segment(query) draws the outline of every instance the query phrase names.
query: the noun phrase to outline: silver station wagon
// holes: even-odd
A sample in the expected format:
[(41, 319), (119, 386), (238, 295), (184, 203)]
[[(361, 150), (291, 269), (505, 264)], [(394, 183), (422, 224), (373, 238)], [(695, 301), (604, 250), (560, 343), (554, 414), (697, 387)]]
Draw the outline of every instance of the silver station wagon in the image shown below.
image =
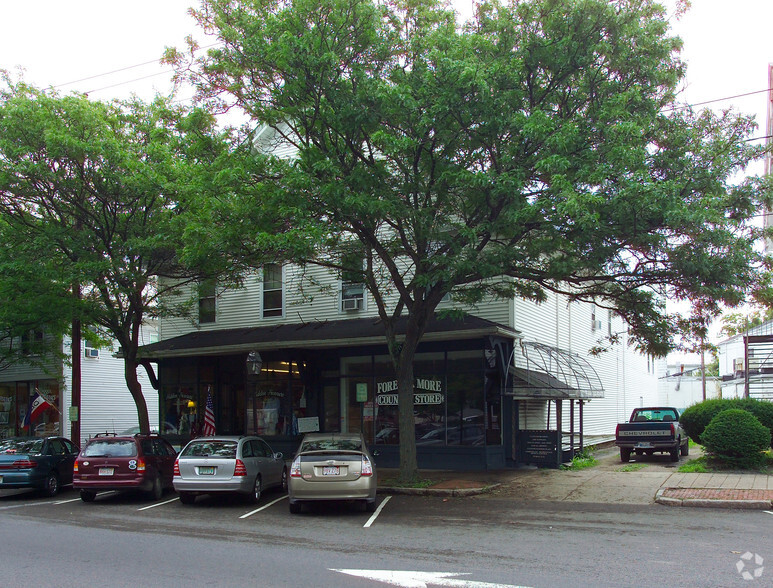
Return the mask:
[(372, 457), (361, 434), (331, 433), (310, 433), (304, 437), (291, 465), (288, 491), (289, 495), (289, 509), (291, 513), (299, 513), (304, 502), (339, 500), (351, 500), (361, 502), (367, 511), (373, 512), (376, 507), (377, 478), (375, 465)]
[(275, 453), (263, 439), (255, 436), (217, 436), (192, 439), (180, 453), (174, 465), (173, 485), (183, 504), (193, 504), (198, 494), (232, 493), (244, 495), (257, 504), (264, 489), (276, 487), (286, 490), (287, 484), (287, 468), (281, 453)]

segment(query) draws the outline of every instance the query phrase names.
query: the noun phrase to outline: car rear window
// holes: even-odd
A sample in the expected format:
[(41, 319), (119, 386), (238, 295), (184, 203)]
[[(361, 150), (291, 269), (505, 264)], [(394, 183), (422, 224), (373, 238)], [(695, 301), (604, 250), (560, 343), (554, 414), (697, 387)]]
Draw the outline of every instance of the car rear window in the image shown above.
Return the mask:
[(102, 440), (93, 441), (88, 444), (83, 451), (83, 457), (132, 457), (137, 455), (137, 450), (136, 443), (132, 440), (122, 440), (100, 439)]
[(195, 441), (186, 446), (181, 454), (181, 457), (209, 457), (232, 458), (236, 457), (237, 441)]
[(17, 453), (38, 454), (42, 449), (43, 443), (43, 439), (10, 439), (0, 442), (0, 453), (5, 453), (12, 454)]
[(301, 446), (300, 452), (321, 451), (361, 451), (362, 447), (360, 439), (347, 439), (332, 438), (328, 439), (324, 439), (304, 440)]

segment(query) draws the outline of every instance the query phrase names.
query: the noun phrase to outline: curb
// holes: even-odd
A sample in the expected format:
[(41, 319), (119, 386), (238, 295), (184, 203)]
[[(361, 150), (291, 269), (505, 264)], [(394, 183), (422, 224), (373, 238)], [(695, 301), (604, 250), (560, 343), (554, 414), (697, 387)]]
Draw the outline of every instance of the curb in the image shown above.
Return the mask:
[(378, 488), (377, 493), (382, 494), (402, 495), (427, 496), (464, 497), (478, 495), (490, 492), (502, 485), (497, 483), (492, 485), (476, 488), (451, 488), (447, 489), (441, 488), (415, 488), (393, 487), (382, 487)]
[(655, 499), (656, 503), (667, 506), (686, 507), (718, 508), (733, 509), (754, 509), (763, 510), (770, 509), (773, 505), (773, 501), (767, 500), (737, 499), (739, 500), (715, 499), (692, 499), (688, 498), (684, 499), (668, 497), (663, 495), (668, 488), (660, 488), (657, 493)]

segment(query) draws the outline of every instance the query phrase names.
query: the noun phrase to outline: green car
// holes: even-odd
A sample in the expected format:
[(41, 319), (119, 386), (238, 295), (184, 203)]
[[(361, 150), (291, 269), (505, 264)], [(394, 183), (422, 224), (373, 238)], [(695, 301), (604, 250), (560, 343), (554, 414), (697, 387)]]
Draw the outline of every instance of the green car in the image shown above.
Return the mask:
[(62, 486), (71, 485), (73, 476), (73, 464), (80, 449), (71, 441), (63, 437), (52, 436), (41, 438), (25, 438), (19, 437), (0, 440), (0, 489), (12, 489), (35, 488), (45, 495), (51, 497), (56, 495)]

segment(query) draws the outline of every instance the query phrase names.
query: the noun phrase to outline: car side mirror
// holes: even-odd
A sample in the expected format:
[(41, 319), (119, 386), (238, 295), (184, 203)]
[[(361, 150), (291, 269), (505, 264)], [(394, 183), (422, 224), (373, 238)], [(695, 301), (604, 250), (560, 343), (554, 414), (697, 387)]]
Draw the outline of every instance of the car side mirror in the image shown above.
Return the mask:
[(279, 460), (283, 458), (283, 453), (281, 452), (276, 452), (274, 455), (274, 459), (275, 459)]

